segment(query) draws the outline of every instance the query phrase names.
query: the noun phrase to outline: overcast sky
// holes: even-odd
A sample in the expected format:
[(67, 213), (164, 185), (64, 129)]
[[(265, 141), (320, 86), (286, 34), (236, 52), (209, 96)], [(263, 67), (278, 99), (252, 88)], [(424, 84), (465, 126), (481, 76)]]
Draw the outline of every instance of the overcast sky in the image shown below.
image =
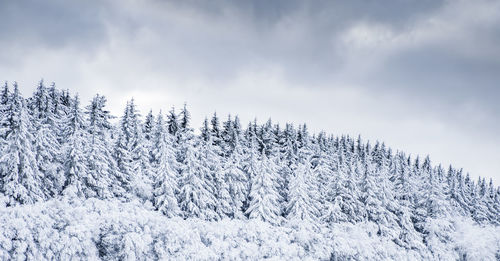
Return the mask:
[(462, 167), (473, 176), (493, 177), (500, 184), (500, 11), (500, 1), (468, 0), (440, 1), (436, 0), (294, 1), (126, 1), (4, 0), (0, 2), (0, 80), (18, 81), (24, 95), (30, 95), (41, 78), (80, 95), (86, 104), (95, 93), (107, 95), (111, 112), (119, 116), (127, 100), (134, 96), (144, 116), (149, 109), (166, 111), (187, 102), (193, 116), (194, 127), (199, 127), (202, 119), (216, 111), (219, 115), (238, 114), (246, 122), (256, 117), (260, 122), (270, 118), (279, 122), (307, 123), (311, 130), (339, 134), (362, 135), (365, 139), (384, 141), (387, 145), (414, 155), (430, 155), (434, 164), (441, 163)]

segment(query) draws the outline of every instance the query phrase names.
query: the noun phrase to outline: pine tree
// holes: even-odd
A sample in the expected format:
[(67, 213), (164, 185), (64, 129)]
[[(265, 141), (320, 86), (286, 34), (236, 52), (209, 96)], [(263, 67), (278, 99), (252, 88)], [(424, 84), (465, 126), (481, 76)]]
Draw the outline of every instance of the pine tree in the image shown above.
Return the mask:
[(481, 184), (475, 184), (473, 185), (472, 194), (472, 203), (474, 207), (472, 211), (472, 216), (475, 221), (481, 224), (483, 224), (489, 221), (488, 218), (488, 208), (485, 201), (485, 196), (481, 191)]
[(184, 106), (179, 116), (180, 118), (180, 127), (178, 135), (176, 153), (176, 157), (178, 162), (180, 163), (184, 161), (185, 156), (186, 144), (190, 143), (194, 136), (193, 130), (190, 126), (190, 121), (191, 117), (186, 104), (184, 104)]
[(152, 162), (153, 158), (152, 152), (151, 152), (153, 149), (153, 145), (152, 145), (154, 137), (155, 125), (155, 118), (153, 115), (153, 113), (151, 109), (146, 116), (144, 122), (142, 131), (144, 136), (144, 146), (149, 153), (147, 153), (148, 155), (149, 162)]
[(449, 200), (445, 196), (443, 187), (444, 183), (439, 180), (440, 173), (445, 172), (440, 165), (435, 170), (430, 172), (428, 183), (428, 190), (426, 194), (426, 204), (427, 210), (426, 212), (429, 217), (436, 218), (442, 218), (447, 216), (449, 212)]
[(418, 232), (423, 232), (424, 225), (427, 218), (429, 214), (428, 212), (429, 208), (428, 204), (429, 202), (428, 198), (426, 194), (431, 190), (433, 179), (433, 171), (429, 157), (428, 155), (424, 160), (421, 166), (420, 161), (417, 156), (414, 166), (414, 174), (413, 181), (418, 185), (414, 187), (414, 198), (415, 202), (413, 214), (413, 221)]
[(90, 189), (87, 192), (87, 197), (109, 198), (113, 195), (118, 196), (124, 196), (124, 192), (122, 185), (124, 179), (119, 172), (112, 154), (110, 137), (111, 125), (109, 121), (112, 117), (110, 116), (109, 111), (105, 110), (106, 98), (97, 94), (92, 100), (90, 105), (86, 107), (86, 113), (88, 116), (88, 134), (89, 136), (87, 154), (89, 174), (87, 180), (87, 184)]
[(5, 139), (9, 128), (8, 116), (9, 106), (10, 108), (9, 100), (11, 96), (9, 89), (8, 83), (6, 81), (0, 93), (0, 138)]
[(287, 124), (282, 134), (282, 135), (278, 141), (279, 151), (281, 158), (280, 160), (281, 164), (279, 171), (278, 186), (281, 200), (280, 205), (283, 205), (282, 213), (286, 214), (287, 210), (288, 202), (289, 185), (289, 181), (292, 176), (297, 163), (297, 156), (298, 150), (296, 142), (296, 134), (292, 124)]
[(419, 233), (416, 232), (412, 220), (413, 199), (412, 194), (414, 189), (410, 180), (410, 167), (405, 159), (405, 155), (401, 153), (398, 153), (394, 161), (395, 166), (394, 169), (394, 183), (395, 199), (397, 200), (399, 208), (395, 212), (400, 229), (399, 236), (394, 240), (398, 245), (409, 248), (411, 247), (418, 246), (422, 239)]
[(235, 134), (238, 138), (239, 136), (239, 141), (240, 141), (242, 145), (245, 144), (245, 140), (244, 139), (242, 127), (239, 117), (236, 115), (234, 118), (233, 124), (234, 136)]
[(275, 225), (280, 224), (282, 219), (280, 215), (279, 194), (277, 190), (276, 171), (274, 164), (267, 157), (264, 151), (261, 151), (261, 156), (256, 168), (253, 176), (251, 176), (250, 201), (249, 206), (246, 212), (250, 219), (258, 219)]
[(119, 183), (114, 185), (122, 187), (119, 189), (123, 197), (123, 193), (132, 191), (132, 176), (134, 171), (133, 166), (133, 160), (131, 150), (127, 145), (127, 141), (126, 134), (120, 131), (117, 138), (113, 155), (116, 162), (117, 172), (119, 172), (118, 181)]
[(273, 131), (271, 118), (266, 123), (266, 124), (261, 127), (258, 134), (259, 150), (260, 151), (264, 151), (264, 152), (268, 158), (273, 159), (276, 157), (277, 151), (276, 145), (277, 143), (277, 138)]
[(223, 165), (223, 159), (220, 155), (222, 154), (220, 147), (214, 145), (212, 141), (212, 137), (211, 135), (208, 141), (201, 140), (199, 144), (200, 162), (204, 169), (208, 170), (208, 175), (205, 182), (210, 183), (209, 187), (213, 188), (212, 192), (215, 199), (217, 199), (215, 203), (214, 210), (219, 218), (222, 218), (231, 215), (232, 211), (231, 206), (231, 199), (229, 193), (229, 188), (226, 181), (222, 167)]
[(463, 170), (459, 170), (459, 176), (461, 177), (459, 180), (459, 191), (461, 195), (461, 197), (464, 203), (464, 208), (471, 216), (472, 214), (475, 206), (473, 202), (474, 201), (473, 194), (473, 183), (470, 179), (469, 174), (468, 172), (464, 178), (463, 175)]
[(363, 215), (362, 210), (361, 203), (359, 199), (359, 191), (357, 187), (357, 180), (354, 172), (350, 162), (347, 166), (348, 163), (344, 163), (343, 159), (338, 160), (340, 165), (339, 170), (339, 177), (335, 185), (335, 193), (334, 204), (338, 205), (338, 209), (340, 209), (342, 213), (332, 214), (340, 219), (334, 220), (334, 222), (343, 221), (356, 222), (361, 221)]
[(468, 211), (467, 206), (462, 197), (462, 195), (460, 192), (460, 181), (461, 177), (457, 171), (450, 165), (449, 167), (447, 180), (449, 188), (450, 207), (451, 207), (453, 211), (456, 211), (461, 214), (464, 215), (468, 214)]
[(216, 113), (215, 111), (210, 122), (210, 133), (212, 137), (212, 141), (214, 145), (219, 146), (221, 145), (222, 140), (221, 136), (220, 123), (219, 119)]
[(365, 163), (364, 173), (361, 184), (361, 201), (363, 202), (367, 220), (377, 223), (384, 223), (383, 216), (383, 212), (384, 212), (382, 203), (379, 198), (381, 192), (377, 186), (375, 173), (371, 166), (366, 162)]
[(85, 155), (85, 149), (87, 145), (88, 134), (86, 129), (84, 116), (79, 105), (79, 98), (76, 96), (72, 105), (72, 111), (63, 119), (64, 135), (66, 142), (63, 148), (64, 162), (65, 183), (63, 189), (63, 194), (73, 196), (82, 197), (82, 198), (89, 194), (85, 191), (88, 189), (87, 184), (87, 180), (89, 173), (87, 162)]
[(144, 200), (147, 200), (151, 198), (151, 180), (152, 176), (150, 172), (150, 165), (149, 153), (145, 144), (145, 140), (142, 131), (142, 125), (139, 119), (140, 116), (132, 99), (130, 102), (128, 102), (121, 120), (118, 137), (115, 148), (115, 158), (122, 178), (121, 180), (121, 184), (125, 190), (131, 192)]
[[(70, 96), (69, 92), (62, 92), (57, 89), (53, 82), (48, 90), (49, 96), (50, 104), (49, 111), (48, 124), (53, 132), (61, 148), (66, 142), (64, 135), (64, 130), (65, 128), (63, 120), (71, 113), (73, 100)], [(59, 154), (60, 158), (61, 168), (64, 161), (63, 155)]]
[(248, 194), (248, 177), (242, 169), (243, 167), (243, 149), (240, 144), (239, 139), (236, 133), (233, 133), (235, 146), (230, 155), (228, 159), (224, 162), (223, 169), (225, 179), (228, 186), (228, 190), (230, 199), (230, 210), (228, 215), (233, 218), (243, 218), (243, 207), (247, 198)]
[[(7, 105), (10, 97), (11, 95), (9, 89), (8, 82), (5, 82), (0, 94), (0, 103), (3, 105)], [(8, 108), (3, 108), (6, 109)]]
[(180, 119), (179, 128), (182, 130), (188, 129), (190, 124), (191, 116), (188, 110), (187, 109), (187, 105), (185, 102), (183, 108), (181, 111), (179, 117)]
[[(493, 192), (494, 196), (494, 208), (497, 214), (498, 213), (500, 212), (500, 187), (499, 187)], [(496, 220), (499, 224), (500, 222), (500, 217), (498, 214), (496, 217)]]
[(31, 133), (33, 128), (31, 124), (30, 117), (26, 106), (26, 102), (19, 92), (17, 83), (14, 83), (14, 91), (9, 99), (8, 108), (3, 116), (7, 126), (5, 133), (6, 137), (1, 146), (2, 155), (0, 158), (0, 171), (2, 179), (2, 183), (1, 191), (8, 199), (7, 205), (26, 204), (32, 203), (43, 200), (47, 197), (43, 190), (43, 174), (38, 171), (38, 169), (33, 146), (34, 138)]
[[(9, 120), (8, 114), (10, 106), (9, 101), (9, 99), (11, 95), (9, 89), (8, 83), (6, 81), (0, 93), (0, 148), (3, 146), (8, 132), (9, 126)], [(0, 192), (3, 187), (2, 183), (4, 178), (5, 173), (0, 172)]]
[(224, 152), (225, 156), (230, 155), (234, 149), (235, 145), (235, 142), (234, 137), (236, 136), (235, 133), (233, 122), (231, 118), (231, 115), (228, 115), (228, 119), (227, 120), (223, 122), (223, 127), (221, 135), (223, 143), (222, 144), (223, 154)]
[(179, 129), (179, 123), (177, 115), (174, 107), (172, 107), (167, 116), (167, 129), (170, 135), (176, 137), (177, 133)]
[(149, 141), (153, 140), (155, 128), (155, 118), (154, 118), (152, 110), (150, 110), (146, 116), (145, 119), (143, 129), (144, 136), (145, 140)]
[(214, 187), (207, 180), (210, 174), (209, 170), (199, 163), (201, 163), (202, 158), (196, 147), (190, 144), (186, 144), (186, 154), (182, 165), (182, 169), (180, 181), (179, 204), (181, 210), (185, 218), (195, 217), (207, 220), (214, 220), (218, 217), (214, 210), (216, 202), (216, 200), (213, 195)]
[(203, 141), (207, 141), (211, 138), (211, 134), (207, 118), (205, 118), (201, 128), (200, 130), (201, 132), (200, 137)]
[(485, 189), (485, 194), (484, 196), (486, 204), (488, 208), (489, 212), (488, 211), (489, 216), (488, 218), (491, 223), (498, 225), (500, 225), (500, 221), (498, 217), (498, 214), (500, 211), (496, 208), (495, 203), (495, 188), (492, 180), (491, 177), (488, 185), (487, 187), (484, 181), (485, 186), (484, 191)]
[(39, 172), (43, 174), (44, 192), (47, 198), (52, 198), (60, 193), (64, 184), (64, 175), (62, 169), (62, 161), (60, 153), (61, 149), (57, 135), (58, 125), (60, 120), (58, 115), (54, 113), (54, 106), (52, 98), (50, 96), (49, 89), (45, 87), (42, 80), (39, 84), (36, 91), (31, 99), (30, 106), (32, 115), (34, 115), (33, 120), (32, 119), (35, 140), (34, 143), (35, 155)]
[(325, 181), (324, 188), (323, 204), (321, 216), (322, 221), (328, 224), (334, 223), (347, 220), (346, 215), (341, 211), (342, 197), (337, 196), (337, 187), (340, 182), (341, 178), (344, 174), (342, 171), (342, 157), (338, 154), (339, 152), (338, 150), (334, 149), (330, 155), (331, 160), (329, 161), (331, 165), (332, 171)]
[(321, 219), (326, 218), (327, 213), (333, 210), (334, 196), (335, 192), (334, 190), (336, 182), (336, 178), (334, 175), (335, 172), (334, 167), (336, 164), (336, 156), (335, 152), (331, 148), (327, 148), (326, 150), (319, 153), (313, 162), (314, 167), (313, 171), (318, 183), (318, 198), (320, 211), (320, 215)]
[(316, 185), (313, 180), (314, 176), (309, 161), (307, 157), (303, 157), (296, 168), (290, 182), (290, 188), (287, 212), (287, 219), (296, 222), (306, 222), (309, 224), (316, 225), (319, 214), (318, 207), (319, 203), (316, 197), (318, 193)]
[(153, 164), (155, 179), (153, 196), (154, 194), (154, 204), (157, 210), (169, 217), (178, 216), (180, 212), (176, 196), (179, 188), (178, 187), (175, 155), (172, 150), (173, 140), (165, 128), (165, 125), (161, 111), (157, 118), (156, 127), (154, 131), (153, 146)]

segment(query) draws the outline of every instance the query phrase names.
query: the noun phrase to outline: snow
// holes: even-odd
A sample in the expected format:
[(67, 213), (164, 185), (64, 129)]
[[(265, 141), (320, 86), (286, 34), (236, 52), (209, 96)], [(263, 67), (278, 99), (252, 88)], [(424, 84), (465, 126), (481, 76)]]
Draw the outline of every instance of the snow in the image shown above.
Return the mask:
[[(284, 260), (322, 260), (330, 258), (340, 260), (351, 258), (358, 260), (400, 260), (437, 259), (428, 249), (408, 250), (397, 245), (389, 239), (377, 235), (377, 224), (370, 222), (365, 222), (354, 225), (350, 223), (338, 223), (331, 227), (314, 228), (303, 226), (299, 222), (277, 226), (255, 219), (248, 220), (224, 219), (217, 221), (206, 221), (195, 218), (185, 220), (179, 217), (169, 218), (137, 201), (125, 203), (115, 200), (104, 200), (92, 199), (71, 201), (66, 198), (61, 198), (29, 205), (23, 205), (0, 209), (0, 259), (33, 259), (37, 260), (58, 259), (113, 260), (158, 259), (162, 260), (183, 259), (207, 260), (222, 259), (257, 260), (261, 259)], [(481, 226), (468, 219), (457, 219), (451, 222), (456, 229), (450, 233), (450, 243), (443, 245), (436, 241), (442, 260), (458, 259), (460, 255), (470, 260), (494, 260), (500, 252), (500, 228), (491, 226)], [(433, 228), (443, 232), (438, 222)]]

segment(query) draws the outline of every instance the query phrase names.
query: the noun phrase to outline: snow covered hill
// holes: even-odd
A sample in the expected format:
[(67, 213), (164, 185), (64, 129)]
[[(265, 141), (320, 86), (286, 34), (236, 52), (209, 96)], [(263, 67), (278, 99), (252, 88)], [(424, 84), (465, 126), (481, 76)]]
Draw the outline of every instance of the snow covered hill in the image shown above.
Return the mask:
[(67, 198), (32, 204), (0, 209), (0, 260), (156, 260), (257, 260), (261, 259), (282, 260), (409, 260), (425, 259), (456, 260), (462, 258), (469, 260), (494, 260), (499, 256), (500, 228), (492, 226), (480, 226), (467, 219), (455, 218), (445, 222), (438, 220), (433, 220), (433, 238), (426, 245), (420, 244), (417, 248), (407, 249), (396, 244), (389, 235), (385, 236), (377, 234), (378, 225), (372, 222), (350, 223), (337, 223), (331, 226), (312, 227), (299, 223), (288, 222), (278, 227), (257, 219), (243, 220), (225, 218), (219, 221), (206, 221), (195, 218), (185, 220), (179, 217), (169, 218), (154, 210), (152, 206), (144, 206), (141, 202), (135, 201), (124, 203), (114, 200), (89, 199), (85, 200)]
[(197, 260), (234, 259), (353, 260), (500, 260), (500, 188), (484, 178), (475, 181), (460, 169), (432, 165), (430, 158), (413, 158), (400, 151), (395, 151), (378, 142), (372, 143), (347, 136), (335, 137), (326, 133), (310, 134), (305, 124), (297, 128), (289, 123), (282, 127), (269, 121), (261, 125), (254, 121), (243, 128), (238, 117), (229, 117), (222, 123), (217, 115), (205, 120), (198, 136), (190, 126), (190, 115), (185, 105), (179, 114), (173, 109), (155, 116), (150, 111), (142, 121), (133, 99), (128, 102), (118, 124), (111, 124), (112, 115), (106, 109), (106, 98), (97, 94), (83, 110), (77, 97), (41, 82), (30, 98), (22, 97), (16, 84), (11, 88), (6, 84), (0, 94), (0, 258), (17, 260), (72, 259), (134, 260), (139, 259), (193, 259)]

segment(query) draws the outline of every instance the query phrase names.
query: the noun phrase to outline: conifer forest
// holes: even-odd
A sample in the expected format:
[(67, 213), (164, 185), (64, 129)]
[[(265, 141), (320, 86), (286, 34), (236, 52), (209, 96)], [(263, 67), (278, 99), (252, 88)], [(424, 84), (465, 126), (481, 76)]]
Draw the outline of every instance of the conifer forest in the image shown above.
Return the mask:
[(199, 129), (193, 130), (188, 106), (140, 113), (133, 98), (129, 100), (120, 115), (111, 115), (106, 106), (107, 98), (97, 94), (89, 101), (83, 101), (75, 94), (40, 81), (32, 95), (23, 96), (16, 82), (2, 85), (0, 97), (0, 260), (287, 260), (500, 260), (500, 187), (487, 177), (473, 178), (458, 166), (443, 166), (427, 157), (415, 157), (387, 146), (382, 142), (344, 135), (334, 136), (327, 132), (311, 133), (306, 125), (279, 124), (270, 120), (264, 121), (241, 122), (236, 112), (230, 115), (209, 114)]

